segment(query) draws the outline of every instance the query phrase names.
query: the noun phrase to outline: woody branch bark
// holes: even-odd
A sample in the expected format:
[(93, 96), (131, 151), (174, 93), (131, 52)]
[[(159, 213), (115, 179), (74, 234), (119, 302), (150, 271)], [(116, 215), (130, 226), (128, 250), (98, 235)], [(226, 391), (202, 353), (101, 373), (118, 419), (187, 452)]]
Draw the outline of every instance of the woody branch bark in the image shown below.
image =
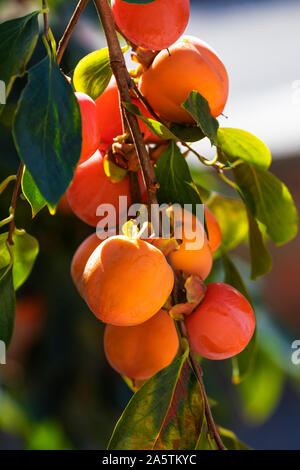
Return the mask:
[[(131, 83), (131, 78), (127, 70), (124, 58), (115, 29), (113, 14), (107, 0), (94, 0), (95, 5), (99, 15), (105, 34), (108, 46), (110, 58), (110, 64), (118, 85), (121, 101), (131, 103), (131, 97), (130, 93)], [(125, 117), (135, 146), (146, 185), (149, 205), (157, 204), (156, 192), (158, 185), (154, 171), (151, 165), (150, 159), (138, 123), (137, 118), (123, 107)]]

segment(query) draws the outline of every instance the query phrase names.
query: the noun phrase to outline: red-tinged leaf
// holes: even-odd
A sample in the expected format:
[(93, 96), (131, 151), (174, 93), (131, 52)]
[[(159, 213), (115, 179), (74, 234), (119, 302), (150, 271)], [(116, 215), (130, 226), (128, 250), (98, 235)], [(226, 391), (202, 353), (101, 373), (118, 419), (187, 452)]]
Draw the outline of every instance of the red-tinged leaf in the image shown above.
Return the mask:
[(111, 450), (160, 450), (164, 449), (171, 450), (187, 450), (195, 448), (201, 431), (204, 417), (204, 402), (200, 387), (188, 361), (188, 348), (183, 355), (176, 358), (172, 364), (158, 373), (144, 384), (134, 395), (117, 424), (108, 447)]

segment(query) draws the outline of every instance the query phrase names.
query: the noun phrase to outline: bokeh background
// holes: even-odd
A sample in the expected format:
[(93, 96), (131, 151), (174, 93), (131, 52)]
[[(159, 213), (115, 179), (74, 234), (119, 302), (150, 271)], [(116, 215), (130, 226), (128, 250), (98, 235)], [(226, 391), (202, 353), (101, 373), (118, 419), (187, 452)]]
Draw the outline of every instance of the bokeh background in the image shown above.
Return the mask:
[[(51, 217), (45, 209), (32, 221), (29, 206), (19, 199), (17, 213), (17, 225), (37, 237), (40, 243), (40, 253), (31, 276), (18, 292), (16, 327), (6, 365), (0, 365), (0, 449), (104, 449), (116, 422), (131, 396), (131, 392), (122, 380), (108, 365), (103, 354), (103, 325), (95, 319), (77, 293), (70, 279), (69, 269), (72, 256), (78, 245), (92, 230), (75, 218), (62, 200), (56, 217)], [(222, 57), (230, 76), (230, 98), (221, 121), (221, 125), (243, 128), (261, 137), (271, 149), (274, 159), (271, 170), (287, 184), (300, 208), (300, 69), (299, 65), (300, 49), (299, 33), (300, 5), (299, 0), (192, 0), (191, 17), (187, 32), (207, 40)], [(204, 367), (208, 392), (217, 402), (214, 413), (219, 423), (235, 431), (240, 438), (255, 449), (300, 449), (300, 365), (294, 365), (291, 360), (293, 340), (300, 339), (300, 241), (299, 237), (286, 246), (277, 248), (269, 247), (274, 257), (274, 269), (262, 280), (247, 283), (255, 301), (258, 324), (258, 353), (255, 368), (242, 385), (236, 387), (231, 384), (230, 362), (205, 362)], [(78, 60), (87, 53), (105, 46), (105, 41), (91, 1), (80, 21), (64, 57), (62, 67), (67, 74), (72, 74)], [(17, 169), (18, 161), (10, 132), (12, 115), (25, 80), (18, 78), (0, 120), (0, 181)], [(51, 26), (58, 41), (75, 6), (75, 1), (49, 0)], [(0, 21), (25, 14), (39, 7), (41, 2), (28, 0), (0, 0)], [(200, 171), (191, 160), (202, 184), (213, 184), (220, 192), (231, 196), (230, 192), (216, 181), (212, 173)], [(249, 275), (247, 251), (243, 247), (232, 253), (246, 280)], [(8, 189), (0, 198), (1, 219), (6, 216), (11, 194)], [(45, 53), (41, 40), (30, 64), (38, 62)], [(201, 143), (201, 151), (210, 156), (210, 147)]]

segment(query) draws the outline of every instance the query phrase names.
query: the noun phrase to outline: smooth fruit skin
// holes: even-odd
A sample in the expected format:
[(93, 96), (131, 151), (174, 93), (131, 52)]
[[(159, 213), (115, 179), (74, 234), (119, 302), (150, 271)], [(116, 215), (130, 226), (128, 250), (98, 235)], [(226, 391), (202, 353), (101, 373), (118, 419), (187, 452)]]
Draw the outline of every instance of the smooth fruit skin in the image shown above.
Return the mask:
[(83, 279), (86, 301), (93, 313), (103, 322), (121, 326), (130, 326), (142, 323), (150, 318), (161, 309), (172, 291), (174, 280), (173, 273), (164, 256), (158, 249), (142, 240), (135, 240), (120, 236), (115, 236), (104, 241), (91, 255), (84, 270)]
[(205, 206), (205, 215), (206, 223), (208, 234), (209, 243), (212, 253), (213, 253), (218, 249), (221, 244), (222, 238), (222, 234), (220, 226), (216, 218), (212, 212)]
[[(187, 274), (200, 276), (204, 281), (212, 269), (213, 260), (211, 251), (204, 228), (199, 220), (192, 214), (177, 207), (173, 209), (178, 224), (174, 234), (175, 238), (179, 238), (182, 234), (182, 242), (178, 250), (176, 250), (170, 253), (170, 259), (175, 270), (182, 271)], [(197, 233), (199, 238), (198, 242), (195, 233)], [(195, 243), (195, 247), (190, 245)]]
[(96, 106), (94, 100), (84, 93), (80, 92), (74, 92), (79, 104), (81, 112), (82, 130), (82, 147), (81, 152), (80, 163), (81, 163), (94, 154), (98, 148), (100, 143), (100, 129), (98, 121), (98, 116)]
[(219, 360), (230, 358), (240, 353), (248, 344), (255, 330), (255, 317), (251, 306), (244, 296), (238, 291), (229, 285), (221, 283), (213, 283), (207, 285), (207, 292), (205, 298), (196, 310), (190, 315), (185, 317), (185, 322), (193, 350), (200, 355), (208, 359)]
[(146, 380), (162, 369), (168, 366), (173, 360), (177, 352), (179, 345), (178, 337), (174, 323), (166, 311), (161, 310), (147, 321), (137, 326), (123, 327), (108, 325), (106, 327), (104, 337), (104, 344), (105, 354), (110, 365), (120, 374), (134, 380)]
[(228, 76), (225, 67), (215, 52), (204, 42), (197, 38), (190, 36), (183, 36), (167, 51), (162, 51), (157, 55), (149, 69), (142, 74), (139, 84), (140, 91), (159, 115), (166, 120), (178, 123), (193, 123), (194, 121), (190, 114), (181, 107), (192, 91), (198, 91), (208, 102), (212, 116), (217, 117), (223, 112), (228, 96)]
[(71, 276), (74, 284), (83, 298), (84, 296), (84, 291), (82, 281), (82, 276), (87, 262), (89, 258), (93, 252), (100, 244), (103, 240), (98, 237), (96, 233), (93, 233), (83, 241), (77, 249), (72, 259), (71, 266)]
[(151, 3), (147, 4), (130, 4), (120, 0), (112, 0), (112, 9), (116, 23), (124, 36), (136, 45), (151, 50), (161, 50), (167, 48), (173, 44), (184, 32), (188, 23), (190, 11), (190, 0), (155, 0)]
[(119, 196), (127, 196), (128, 205), (131, 205), (130, 184), (130, 180), (127, 175), (121, 182), (113, 183), (105, 173), (104, 168), (104, 162), (103, 155), (99, 150), (94, 155), (77, 167), (73, 180), (67, 192), (67, 196), (70, 207), (77, 216), (86, 223), (92, 226), (97, 226), (102, 217), (96, 215), (97, 207), (102, 204), (111, 204), (115, 207), (117, 220), (119, 216)]
[[(96, 100), (97, 118), (102, 142), (108, 145), (112, 144), (114, 138), (123, 134), (122, 123), (119, 101), (119, 93), (115, 78), (113, 76), (108, 86), (102, 94)], [(144, 141), (147, 143), (151, 143), (162, 142), (160, 138), (152, 133), (150, 131), (146, 125), (140, 120), (138, 120), (141, 131), (144, 135)], [(138, 106), (143, 115), (148, 118), (153, 118), (153, 117), (140, 100), (133, 98), (132, 103)]]

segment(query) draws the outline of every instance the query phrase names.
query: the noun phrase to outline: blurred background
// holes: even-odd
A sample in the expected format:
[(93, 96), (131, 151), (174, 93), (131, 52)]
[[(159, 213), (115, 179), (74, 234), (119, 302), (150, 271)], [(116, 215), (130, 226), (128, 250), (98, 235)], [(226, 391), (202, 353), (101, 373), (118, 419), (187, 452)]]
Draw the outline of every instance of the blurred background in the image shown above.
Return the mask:
[[(0, 449), (105, 449), (116, 421), (132, 395), (123, 380), (108, 366), (103, 354), (103, 326), (91, 313), (77, 293), (71, 281), (69, 272), (72, 256), (79, 244), (93, 230), (72, 216), (65, 201), (61, 202), (56, 217), (51, 217), (45, 209), (32, 221), (29, 205), (20, 199), (17, 212), (17, 224), (39, 239), (40, 252), (31, 276), (17, 293), (16, 326), (6, 365), (0, 365)], [(205, 40), (218, 52), (227, 68), (230, 79), (230, 97), (220, 124), (245, 129), (261, 138), (270, 147), (274, 159), (271, 170), (288, 185), (300, 210), (300, 69), (299, 65), (300, 47), (299, 34), (300, 2), (288, 0), (193, 0), (191, 4), (191, 17), (187, 32)], [(292, 364), (292, 342), (300, 337), (300, 241), (299, 237), (285, 247), (269, 247), (274, 257), (273, 271), (263, 279), (247, 283), (255, 302), (258, 324), (258, 352), (254, 370), (240, 386), (232, 386), (229, 361), (205, 362), (204, 367), (208, 393), (219, 403), (213, 408), (218, 423), (233, 430), (247, 444), (257, 449), (300, 449), (300, 366)], [(85, 54), (106, 45), (91, 1), (79, 23), (65, 54), (62, 67), (66, 74), (72, 74), (78, 60)], [(10, 132), (12, 116), (21, 90), (26, 82), (24, 78), (17, 80), (0, 119), (0, 181), (17, 169), (18, 161)], [(51, 26), (58, 41), (75, 6), (76, 1), (49, 0)], [(25, 14), (39, 7), (41, 2), (28, 0), (0, 0), (0, 21)], [(208, 172), (201, 171), (190, 159), (201, 184), (212, 184), (222, 194), (233, 196)], [(247, 250), (242, 247), (234, 252), (233, 256), (245, 278), (249, 277)], [(1, 219), (6, 217), (11, 195), (8, 189), (0, 198)], [(41, 40), (31, 61), (31, 65), (40, 60), (45, 53)], [(200, 143), (201, 151), (210, 156), (210, 146)]]

